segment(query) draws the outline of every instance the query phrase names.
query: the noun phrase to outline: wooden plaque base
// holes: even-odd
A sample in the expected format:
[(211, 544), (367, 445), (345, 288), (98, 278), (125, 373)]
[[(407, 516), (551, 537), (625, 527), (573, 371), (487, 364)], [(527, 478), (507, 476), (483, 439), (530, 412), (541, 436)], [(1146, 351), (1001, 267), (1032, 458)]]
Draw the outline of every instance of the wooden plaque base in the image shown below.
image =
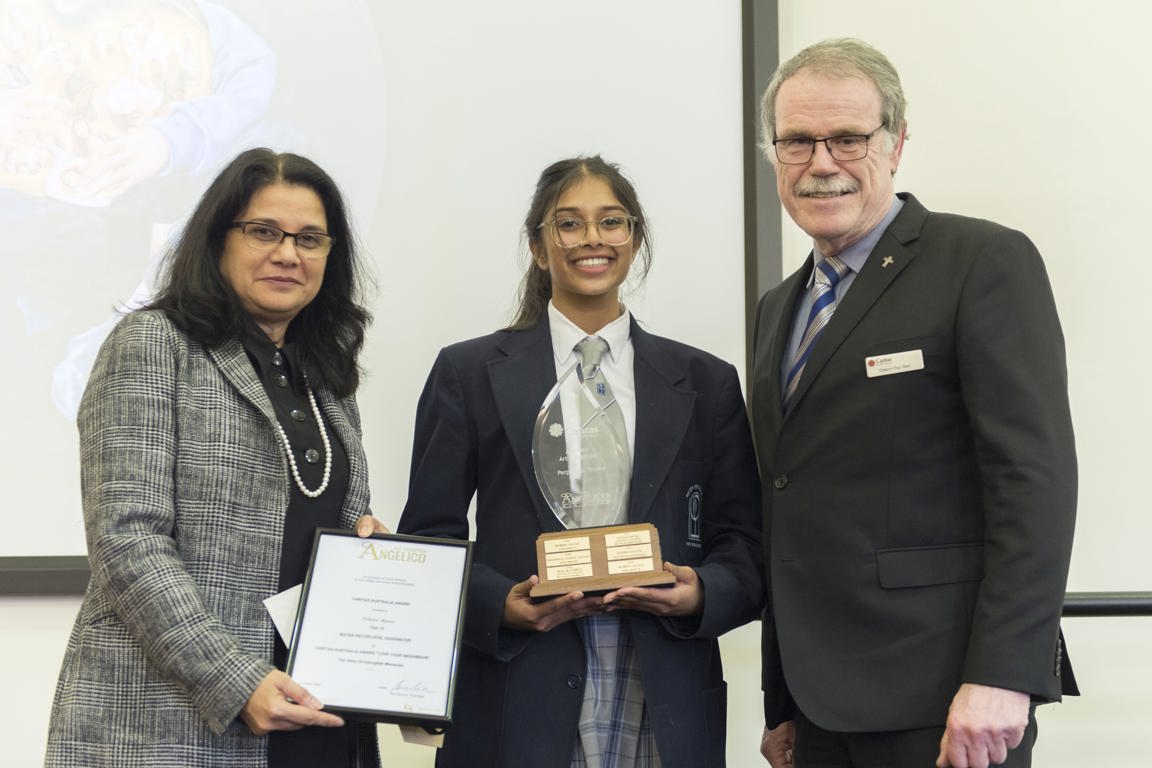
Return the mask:
[(537, 542), (538, 574), (540, 581), (530, 592), (532, 598), (550, 597), (576, 591), (591, 594), (605, 593), (624, 586), (667, 586), (675, 583), (674, 575), (664, 571), (657, 529), (650, 523), (576, 529), (539, 535)]

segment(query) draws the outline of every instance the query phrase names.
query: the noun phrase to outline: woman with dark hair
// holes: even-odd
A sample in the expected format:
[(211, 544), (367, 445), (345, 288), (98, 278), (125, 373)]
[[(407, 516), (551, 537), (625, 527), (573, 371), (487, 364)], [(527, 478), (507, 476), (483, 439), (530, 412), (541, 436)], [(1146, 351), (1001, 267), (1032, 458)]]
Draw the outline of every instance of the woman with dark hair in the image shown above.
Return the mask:
[[(717, 636), (758, 616), (763, 598), (759, 483), (741, 389), (734, 367), (704, 352), (646, 332), (620, 302), (620, 288), (631, 272), (642, 278), (650, 263), (648, 224), (632, 185), (617, 167), (596, 156), (563, 160), (543, 171), (523, 227), (532, 258), (524, 279), (518, 313), (510, 328), (441, 350), (418, 406), (409, 496), (398, 530), (405, 533), (469, 539), (468, 504), (476, 494), (475, 545), (453, 719), (436, 764), (442, 768), (568, 768), (575, 765), (602, 768), (714, 768), (725, 763), (726, 693)], [(532, 450), (537, 416), (554, 385), (574, 372), (608, 400), (600, 412), (621, 440), (626, 492), (610, 523), (651, 522), (657, 529), (671, 587), (622, 587), (601, 596), (575, 591), (538, 603), (529, 594), (537, 583), (536, 540), (540, 533), (564, 529), (537, 482)], [(589, 428), (570, 429), (568, 409), (547, 430), (568, 440), (568, 466), (575, 484), (579, 440), (588, 440)], [(592, 507), (583, 491), (580, 514)], [(595, 347), (598, 362), (585, 356)]]
[(305, 157), (255, 148), (240, 155), (223, 170), (204, 194), (170, 254), (155, 302), (122, 318), (100, 351), (79, 410), (83, 506), (92, 577), (65, 654), (50, 726), (46, 766), (378, 766), (374, 725), (343, 722), (282, 671), (287, 654), (261, 601), (303, 581), (315, 527), (354, 527), (361, 536), (385, 529), (370, 513), (367, 471), (354, 395), (360, 378), (357, 361), (369, 315), (360, 302), (361, 277), (354, 240), (340, 191), (329, 175)]

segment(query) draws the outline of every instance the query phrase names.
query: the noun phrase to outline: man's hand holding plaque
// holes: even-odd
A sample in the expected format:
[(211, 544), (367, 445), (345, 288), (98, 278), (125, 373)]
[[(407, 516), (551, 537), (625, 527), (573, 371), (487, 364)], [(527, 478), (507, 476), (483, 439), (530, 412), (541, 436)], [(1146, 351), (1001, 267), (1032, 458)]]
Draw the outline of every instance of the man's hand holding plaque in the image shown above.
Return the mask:
[(650, 524), (625, 525), (631, 475), (631, 461), (623, 415), (598, 365), (606, 344), (598, 337), (590, 337), (579, 344), (582, 362), (564, 374), (550, 392), (537, 417), (533, 441), (533, 464), (541, 492), (565, 531), (542, 534), (537, 541), (539, 583), (530, 588), (531, 598), (549, 597), (577, 591), (587, 594), (608, 592), (621, 587), (676, 584), (676, 576), (663, 569), (657, 529)]

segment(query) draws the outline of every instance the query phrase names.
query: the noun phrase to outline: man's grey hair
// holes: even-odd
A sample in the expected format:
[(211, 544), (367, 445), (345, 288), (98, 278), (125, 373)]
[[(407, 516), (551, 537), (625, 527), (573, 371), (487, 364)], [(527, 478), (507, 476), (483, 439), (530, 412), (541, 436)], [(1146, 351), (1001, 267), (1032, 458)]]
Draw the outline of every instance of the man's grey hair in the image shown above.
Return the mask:
[(880, 115), (891, 145), (904, 129), (906, 101), (897, 71), (887, 57), (869, 44), (855, 38), (833, 38), (814, 44), (802, 50), (777, 68), (762, 97), (760, 110), (761, 148), (770, 163), (777, 160), (771, 143), (776, 137), (776, 99), (782, 84), (803, 69), (833, 78), (862, 77), (869, 80), (877, 87), (881, 100)]

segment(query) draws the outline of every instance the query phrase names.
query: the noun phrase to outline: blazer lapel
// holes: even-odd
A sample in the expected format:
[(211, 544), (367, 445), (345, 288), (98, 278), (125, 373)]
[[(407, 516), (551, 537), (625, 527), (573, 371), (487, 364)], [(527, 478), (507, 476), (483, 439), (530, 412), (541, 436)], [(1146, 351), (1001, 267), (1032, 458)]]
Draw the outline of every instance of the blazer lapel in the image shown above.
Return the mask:
[[(363, 464), (364, 456), (362, 452), (353, 448), (359, 444), (360, 438), (339, 402), (326, 389), (314, 390), (318, 405), (344, 447), (349, 463), (350, 487), (341, 512), (342, 522), (350, 525), (359, 515), (368, 513), (367, 500), (365, 496), (367, 469)], [(274, 428), (279, 424), (271, 401), (256, 374), (240, 341), (232, 339), (208, 351), (210, 356), (228, 382), (265, 417)], [(278, 447), (277, 453), (283, 454)]]
[(361, 469), (355, 462), (354, 452), (346, 447), (355, 445), (360, 442), (360, 438), (337, 399), (325, 388), (314, 392), (317, 399), (318, 405), (338, 438), (346, 448), (350, 465), (350, 472), (354, 474)]
[(793, 411), (824, 367), (851, 332), (913, 259), (915, 253), (904, 246), (915, 238), (928, 212), (911, 195), (902, 195), (906, 202), (904, 207), (881, 236), (844, 298), (838, 304), (835, 311), (810, 354), (796, 392), (790, 403), (789, 412)]
[(236, 339), (231, 339), (209, 350), (209, 354), (223, 375), (237, 391), (266, 417), (270, 424), (276, 424), (277, 420), (270, 400), (255, 372), (240, 341)]
[(314, 392), (318, 405), (344, 449), (349, 466), (349, 487), (342, 504), (340, 520), (342, 525), (351, 527), (361, 515), (368, 514), (370, 510), (367, 495), (367, 473), (366, 458), (362, 450), (358, 449), (361, 439), (342, 405), (325, 387)]
[(555, 366), (548, 321), (546, 315), (537, 325), (528, 330), (509, 333), (499, 347), (503, 355), (488, 361), (488, 375), (500, 419), (527, 488), (535, 506), (542, 531), (557, 531), (563, 528), (543, 499), (533, 466), (531, 450), (536, 418), (547, 395), (556, 382)]
[(783, 294), (781, 299), (770, 307), (766, 316), (760, 319), (761, 326), (775, 329), (775, 333), (764, 341), (768, 348), (757, 364), (768, 368), (754, 378), (767, 381), (766, 391), (753, 393), (753, 397), (762, 398), (766, 405), (757, 410), (766, 415), (768, 421), (766, 434), (778, 434), (780, 425), (785, 416), (782, 402), (783, 384), (782, 369), (785, 363), (784, 356), (788, 354), (788, 348), (798, 301), (802, 292), (806, 290), (806, 277), (811, 271), (814, 256), (810, 254), (804, 265), (783, 282), (779, 289)]
[(641, 329), (633, 317), (630, 334), (635, 354), (634, 369), (636, 400), (636, 431), (629, 511), (629, 522), (640, 522), (649, 518), (652, 504), (682, 445), (697, 393), (684, 385), (685, 375), (654, 338)]

